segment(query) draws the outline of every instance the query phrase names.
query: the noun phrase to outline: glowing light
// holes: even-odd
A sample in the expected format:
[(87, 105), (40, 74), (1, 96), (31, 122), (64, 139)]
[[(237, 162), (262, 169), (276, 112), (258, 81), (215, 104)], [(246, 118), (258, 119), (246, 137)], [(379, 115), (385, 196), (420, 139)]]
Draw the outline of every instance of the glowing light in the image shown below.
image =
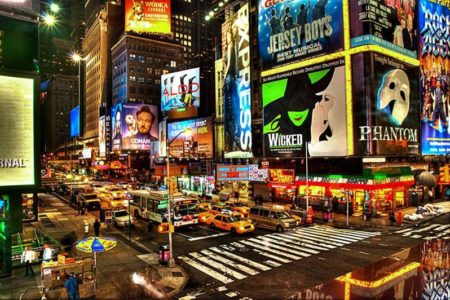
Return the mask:
[(56, 17), (50, 14), (46, 14), (42, 16), (42, 18), (44, 22), (47, 26), (54, 26), (56, 23)]
[(205, 20), (208, 21), (212, 18), (208, 15), (206, 17), (205, 15)]
[(223, 2), (219, 2), (218, 6), (221, 7), (225, 6), (224, 5), (224, 3)]
[(50, 3), (50, 10), (55, 13), (58, 13), (60, 10), (60, 6), (57, 4), (56, 3), (52, 3), (51, 5)]
[(210, 11), (209, 14), (210, 17), (213, 17), (214, 16), (214, 12), (212, 11)]

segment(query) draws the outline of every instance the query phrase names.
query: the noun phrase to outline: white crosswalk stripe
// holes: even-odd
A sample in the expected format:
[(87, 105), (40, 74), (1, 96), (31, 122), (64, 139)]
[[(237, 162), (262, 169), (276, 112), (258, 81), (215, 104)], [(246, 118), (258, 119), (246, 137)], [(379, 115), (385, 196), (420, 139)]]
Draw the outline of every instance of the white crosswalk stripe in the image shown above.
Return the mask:
[(424, 227), (412, 227), (396, 231), (395, 232), (396, 234), (400, 234), (401, 236), (416, 239), (433, 240), (431, 239), (441, 238), (446, 239), (446, 237), (450, 235), (450, 224), (431, 224)]
[[(332, 228), (328, 226), (317, 225), (312, 227), (302, 228), (292, 232), (274, 233), (246, 238), (239, 241), (202, 250), (198, 252), (192, 252), (178, 258), (189, 266), (202, 272), (226, 284), (252, 276), (295, 261), (315, 255), (353, 243), (382, 234), (379, 232), (368, 232), (346, 229), (340, 229)], [(443, 234), (447, 227), (441, 226)]]

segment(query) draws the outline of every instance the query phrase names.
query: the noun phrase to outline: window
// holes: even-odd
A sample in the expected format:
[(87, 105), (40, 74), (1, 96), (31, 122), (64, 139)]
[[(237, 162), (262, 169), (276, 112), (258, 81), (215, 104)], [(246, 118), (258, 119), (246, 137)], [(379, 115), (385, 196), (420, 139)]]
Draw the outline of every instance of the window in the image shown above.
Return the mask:
[(136, 81), (136, 77), (134, 76), (130, 76), (129, 79), (129, 81), (134, 82)]
[(255, 208), (254, 207), (250, 208), (250, 213), (256, 215), (258, 215), (259, 211), (259, 208)]
[(264, 217), (268, 217), (269, 215), (269, 211), (264, 209), (264, 211), (263, 209), (260, 213), (260, 215)]
[(136, 55), (134, 54), (130, 54), (129, 57), (130, 61), (134, 61), (136, 57)]

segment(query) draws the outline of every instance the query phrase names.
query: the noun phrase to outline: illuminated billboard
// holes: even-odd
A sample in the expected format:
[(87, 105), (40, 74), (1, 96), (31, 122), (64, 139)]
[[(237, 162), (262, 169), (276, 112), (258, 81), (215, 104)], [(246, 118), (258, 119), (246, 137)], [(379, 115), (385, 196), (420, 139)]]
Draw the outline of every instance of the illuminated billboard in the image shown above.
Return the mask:
[(342, 59), (335, 61), (324, 63), (264, 78), (262, 88), (264, 149), (266, 157), (304, 157), (306, 144), (308, 143), (309, 156), (347, 156), (347, 133), (346, 104), (345, 75), (344, 63)]
[[(351, 46), (353, 47), (370, 44), (379, 45), (390, 49), (402, 54), (415, 58), (417, 57), (417, 44), (418, 40), (417, 33), (417, 25), (416, 0), (401, 1), (385, 0), (380, 0), (376, 1), (349, 1), (351, 14)], [(429, 1), (420, 1), (424, 3)]]
[(343, 49), (343, 21), (342, 0), (295, 0), (287, 2), (272, 0), (259, 0), (258, 36), (259, 46), (259, 51), (262, 61), (262, 70), (266, 70), (290, 63), (296, 61), (308, 58), (338, 51)]
[(125, 31), (131, 31), (139, 33), (171, 34), (171, 0), (125, 0)]
[(34, 113), (35, 80), (29, 78), (24, 78), (0, 75), (0, 134), (2, 141), (2, 147), (0, 147), (0, 186), (23, 186), (36, 184), (35, 179), (36, 172), (35, 171), (36, 165), (35, 161), (34, 126), (35, 122)]
[(222, 39), (224, 75), (224, 146), (225, 158), (245, 158), (252, 157), (252, 132), (251, 127), (252, 123), (251, 112), (251, 81), (252, 83), (250, 63), (251, 63), (249, 32), (249, 5), (245, 4), (231, 17), (222, 25)]
[(213, 158), (213, 133), (212, 118), (197, 118), (168, 124), (168, 137), (169, 141), (172, 141), (170, 145), (170, 155), (176, 157), (192, 157)]
[(168, 113), (169, 118), (182, 118), (197, 117), (197, 108), (200, 107), (200, 69), (198, 68), (191, 69), (173, 73), (166, 74), (161, 76), (161, 110)]
[(99, 156), (101, 157), (105, 157), (106, 153), (106, 131), (105, 116), (101, 116), (99, 119)]
[(248, 181), (249, 179), (249, 169), (247, 165), (217, 165), (216, 169), (216, 173), (217, 181)]
[[(0, 69), (4, 69), (26, 71), (36, 72), (38, 67), (38, 24), (34, 22), (24, 21), (0, 15)], [(0, 0), (0, 4), (4, 3)], [(22, 2), (21, 6), (25, 4)]]
[(121, 129), (122, 145), (122, 149), (127, 150), (150, 150), (151, 142), (158, 140), (158, 111), (156, 105), (138, 104), (122, 104), (122, 124)]
[(448, 130), (449, 110), (449, 104), (450, 60), (449, 25), (450, 7), (429, 1), (422, 1), (419, 7), (419, 28), (420, 36), (419, 43), (420, 75), (419, 86), (420, 84), (421, 106), (420, 115), (422, 136), (421, 137), (421, 152), (425, 155), (444, 155), (450, 152), (450, 134)]
[(419, 125), (418, 118), (419, 112), (418, 77), (417, 68), (386, 56), (375, 53), (363, 53), (352, 58), (353, 74), (365, 74), (365, 69), (368, 65), (373, 64), (372, 74), (365, 76), (353, 76), (353, 99), (362, 99), (354, 102), (355, 122), (355, 155), (386, 155), (419, 154)]
[(78, 137), (80, 136), (80, 106), (78, 106), (71, 110), (70, 115), (70, 134), (71, 138)]
[(121, 150), (122, 148), (122, 105), (123, 104), (119, 103), (115, 105), (114, 105), (111, 110), (111, 124), (112, 144), (111, 149), (114, 150)]

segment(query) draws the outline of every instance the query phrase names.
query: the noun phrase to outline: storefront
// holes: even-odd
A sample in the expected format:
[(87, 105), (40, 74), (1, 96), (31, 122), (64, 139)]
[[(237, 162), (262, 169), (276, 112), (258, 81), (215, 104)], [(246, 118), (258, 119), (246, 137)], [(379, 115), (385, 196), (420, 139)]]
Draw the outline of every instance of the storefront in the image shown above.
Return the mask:
[(321, 210), (330, 205), (335, 212), (346, 212), (348, 201), (349, 213), (357, 216), (365, 214), (372, 216), (379, 214), (387, 214), (391, 211), (409, 206), (409, 190), (415, 183), (413, 175), (406, 169), (402, 168), (397, 174), (393, 175), (386, 173), (382, 174), (380, 173), (372, 174), (368, 171), (365, 176), (356, 176), (352, 177), (340, 175), (316, 176), (309, 177), (307, 186), (306, 177), (297, 177), (295, 183), (298, 187), (298, 194), (301, 202), (301, 206), (306, 206), (306, 195), (308, 192), (308, 197), (309, 205), (313, 206), (316, 210)]
[(270, 189), (271, 196), (273, 201), (278, 202), (286, 202), (291, 203), (293, 198), (297, 192), (297, 188), (294, 184), (295, 175), (295, 171), (292, 169), (269, 169), (269, 177), (268, 179), (269, 183), (268, 185)]
[(22, 194), (22, 210), (23, 222), (28, 222), (37, 221), (38, 209), (38, 198), (36, 193), (30, 193), (28, 194)]
[(195, 193), (210, 195), (214, 191), (215, 185), (215, 180), (213, 176), (200, 175), (196, 176), (190, 175), (180, 175), (177, 179), (178, 188), (184, 191), (197, 192)]
[(249, 194), (249, 172), (248, 165), (216, 165), (216, 190), (219, 190), (221, 194), (236, 192), (240, 193), (239, 194), (239, 198), (246, 200)]

